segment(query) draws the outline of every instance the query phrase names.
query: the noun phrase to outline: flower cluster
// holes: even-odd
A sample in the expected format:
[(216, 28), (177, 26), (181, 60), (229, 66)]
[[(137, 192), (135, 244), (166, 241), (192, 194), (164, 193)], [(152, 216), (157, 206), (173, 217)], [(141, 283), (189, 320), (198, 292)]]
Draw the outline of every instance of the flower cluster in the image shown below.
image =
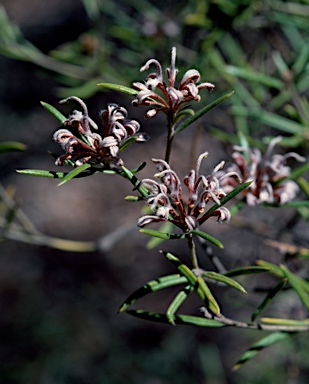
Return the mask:
[[(214, 86), (212, 83), (206, 82), (197, 85), (200, 79), (200, 74), (197, 70), (193, 69), (188, 70), (184, 75), (177, 89), (175, 87), (176, 76), (178, 72), (175, 66), (176, 58), (176, 49), (174, 46), (171, 51), (171, 64), (167, 70), (168, 86), (164, 81), (162, 67), (160, 63), (155, 59), (148, 60), (144, 66), (139, 70), (142, 71), (148, 70), (153, 63), (157, 68), (157, 72), (149, 74), (145, 83), (137, 82), (133, 83), (134, 87), (138, 89), (137, 98), (131, 102), (135, 106), (141, 105), (154, 107), (147, 111), (145, 118), (149, 118), (155, 116), (159, 111), (163, 111), (165, 114), (174, 116), (178, 112), (180, 112), (183, 105), (193, 100), (200, 101), (199, 91), (205, 87), (209, 92), (213, 90)], [(162, 92), (162, 96), (154, 91), (157, 89)]]
[(98, 126), (88, 115), (88, 111), (84, 102), (78, 98), (73, 96), (59, 102), (65, 103), (71, 100), (77, 101), (80, 105), (83, 111), (74, 110), (67, 120), (66, 119), (63, 126), (70, 126), (78, 131), (81, 138), (76, 137), (72, 132), (67, 129), (61, 129), (54, 132), (53, 139), (67, 152), (56, 160), (56, 165), (63, 165), (66, 160), (71, 160), (78, 166), (91, 161), (95, 164), (100, 164), (108, 168), (116, 168), (122, 165), (123, 163), (119, 156), (120, 149), (128, 140), (141, 141), (146, 141), (148, 137), (144, 134), (136, 134), (139, 130), (140, 126), (138, 122), (127, 118), (127, 110), (116, 104), (108, 104), (106, 109), (102, 110), (100, 114), (105, 129), (104, 136), (98, 134), (91, 131), (91, 128), (97, 130)]
[[(275, 145), (283, 139), (279, 136), (271, 141), (264, 156), (263, 157), (259, 149), (253, 148), (252, 149), (237, 146), (233, 147), (236, 151), (232, 154), (233, 162), (228, 170), (238, 172), (244, 181), (253, 181), (249, 187), (242, 192), (246, 197), (247, 204), (251, 206), (264, 202), (269, 203), (275, 203), (281, 205), (289, 202), (294, 199), (299, 190), (298, 186), (294, 181), (286, 179), (290, 176), (291, 168), (285, 165), (286, 160), (291, 157), (301, 162), (306, 161), (306, 159), (294, 152), (290, 152), (284, 155), (276, 154), (272, 154)], [(237, 186), (237, 180), (230, 178), (225, 178), (223, 188), (227, 193)]]
[(195, 229), (211, 216), (215, 216), (219, 222), (229, 221), (230, 217), (230, 213), (228, 209), (224, 207), (220, 207), (210, 213), (205, 212), (205, 207), (209, 201), (220, 205), (220, 200), (226, 195), (221, 186), (221, 182), (228, 177), (236, 177), (239, 181), (239, 175), (235, 172), (230, 172), (223, 175), (219, 178), (215, 175), (224, 167), (224, 161), (220, 162), (209, 176), (199, 175), (200, 166), (202, 161), (209, 153), (205, 152), (199, 156), (195, 170), (191, 170), (189, 174), (184, 179), (184, 183), (188, 190), (187, 203), (186, 205), (183, 199), (181, 182), (175, 171), (171, 169), (167, 162), (157, 159), (152, 160), (157, 166), (159, 172), (154, 175), (159, 178), (160, 182), (150, 179), (145, 179), (141, 181), (151, 190), (151, 194), (147, 197), (147, 202), (154, 214), (141, 217), (138, 222), (138, 226), (142, 227), (152, 222), (169, 221), (180, 228), (185, 232)]

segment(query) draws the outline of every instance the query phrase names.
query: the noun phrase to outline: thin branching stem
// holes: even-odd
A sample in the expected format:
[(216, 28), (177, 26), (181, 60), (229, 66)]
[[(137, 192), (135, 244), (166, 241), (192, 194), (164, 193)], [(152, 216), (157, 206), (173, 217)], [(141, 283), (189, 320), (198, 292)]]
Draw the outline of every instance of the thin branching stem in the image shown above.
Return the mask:
[(275, 324), (253, 323), (248, 323), (228, 318), (221, 314), (219, 315), (214, 315), (209, 312), (206, 307), (201, 307), (200, 311), (206, 318), (215, 320), (220, 322), (228, 326), (232, 326), (238, 328), (242, 328), (259, 330), (270, 331), (296, 332), (304, 332), (309, 331), (309, 324), (303, 325), (293, 325)]

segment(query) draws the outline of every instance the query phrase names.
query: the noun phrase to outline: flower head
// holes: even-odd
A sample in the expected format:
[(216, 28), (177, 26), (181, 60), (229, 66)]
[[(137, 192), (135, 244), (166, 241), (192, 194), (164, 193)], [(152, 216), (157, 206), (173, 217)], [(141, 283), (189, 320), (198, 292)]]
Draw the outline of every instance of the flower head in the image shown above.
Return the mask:
[(92, 129), (98, 130), (98, 126), (88, 115), (88, 111), (84, 102), (80, 99), (73, 96), (59, 102), (64, 103), (74, 99), (80, 104), (82, 111), (75, 110), (64, 123), (64, 126), (70, 126), (79, 132), (80, 138), (75, 136), (72, 132), (67, 129), (62, 129), (58, 130), (54, 133), (53, 138), (63, 149), (66, 153), (56, 160), (56, 165), (63, 165), (66, 160), (71, 160), (78, 166), (88, 162), (96, 164), (100, 164), (108, 168), (116, 168), (124, 164), (119, 155), (121, 148), (128, 140), (133, 139), (136, 141), (146, 141), (147, 137), (145, 134), (136, 134), (139, 130), (140, 126), (138, 122), (127, 118), (127, 110), (116, 104), (108, 104), (106, 109), (99, 112), (105, 129), (104, 136), (90, 130)]
[[(176, 60), (176, 49), (174, 46), (171, 51), (171, 66), (166, 70), (168, 83), (164, 82), (162, 67), (160, 63), (155, 59), (148, 60), (145, 65), (140, 68), (141, 72), (149, 69), (152, 64), (156, 67), (156, 72), (151, 73), (149, 74), (145, 83), (137, 82), (133, 84), (139, 91), (132, 103), (135, 106), (143, 105), (153, 107), (145, 114), (148, 118), (152, 117), (162, 110), (166, 114), (170, 114), (175, 115), (183, 105), (193, 100), (200, 101), (199, 91), (205, 87), (209, 92), (213, 90), (214, 86), (213, 84), (208, 82), (197, 84), (200, 79), (200, 74), (197, 70), (193, 69), (188, 70), (184, 75), (177, 89), (175, 86), (175, 82), (178, 71), (175, 66)], [(160, 90), (160, 94), (157, 93), (156, 90)]]
[(156, 158), (152, 160), (157, 166), (159, 172), (154, 175), (160, 180), (158, 181), (147, 179), (142, 180), (142, 183), (148, 186), (151, 192), (147, 199), (147, 203), (154, 214), (141, 217), (137, 224), (142, 227), (152, 222), (169, 221), (180, 228), (185, 232), (195, 229), (210, 217), (215, 216), (219, 222), (229, 221), (230, 217), (230, 213), (227, 208), (223, 207), (218, 208), (209, 214), (205, 213), (206, 206), (210, 201), (219, 205), (222, 198), (226, 195), (221, 186), (221, 181), (227, 177), (234, 177), (239, 178), (237, 174), (233, 172), (217, 177), (218, 171), (224, 167), (224, 161), (215, 167), (212, 173), (207, 176), (198, 174), (202, 160), (209, 154), (205, 151), (198, 159), (196, 167), (184, 179), (184, 184), (188, 190), (187, 203), (184, 202), (182, 191), (182, 186), (179, 178), (175, 171), (171, 169), (167, 162)]
[[(264, 155), (262, 155), (259, 149), (251, 148), (253, 149), (236, 146), (234, 147), (235, 151), (232, 155), (233, 163), (228, 169), (239, 173), (244, 181), (253, 181), (249, 187), (242, 192), (246, 197), (247, 204), (251, 206), (264, 202), (269, 203), (275, 203), (281, 205), (289, 202), (294, 199), (299, 190), (298, 186), (294, 181), (286, 180), (290, 176), (291, 169), (285, 164), (287, 159), (291, 157), (300, 162), (306, 161), (306, 159), (294, 152), (290, 152), (284, 155), (278, 154), (272, 154), (275, 145), (283, 139), (279, 136), (271, 141)], [(225, 178), (223, 188), (227, 193), (238, 185), (236, 179)]]

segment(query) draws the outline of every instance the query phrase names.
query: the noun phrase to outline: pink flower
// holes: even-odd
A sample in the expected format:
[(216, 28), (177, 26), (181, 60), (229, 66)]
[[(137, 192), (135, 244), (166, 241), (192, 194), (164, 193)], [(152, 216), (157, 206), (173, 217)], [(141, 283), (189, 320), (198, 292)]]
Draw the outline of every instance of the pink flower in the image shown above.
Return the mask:
[[(290, 152), (284, 155), (276, 154), (272, 154), (275, 145), (283, 139), (279, 136), (271, 141), (263, 157), (259, 149), (254, 148), (234, 147), (236, 151), (232, 154), (233, 164), (227, 169), (239, 173), (244, 181), (252, 180), (252, 184), (241, 193), (245, 195), (247, 204), (251, 206), (262, 203), (274, 203), (282, 205), (291, 201), (294, 199), (299, 190), (298, 186), (294, 181), (286, 180), (289, 176), (291, 171), (290, 167), (285, 165), (287, 159), (291, 157), (300, 162), (306, 161), (306, 159), (294, 152)], [(228, 193), (238, 185), (235, 179), (225, 178), (223, 189)]]
[(98, 126), (88, 115), (88, 111), (84, 101), (74, 96), (61, 101), (60, 103), (64, 103), (73, 100), (77, 101), (83, 109), (82, 112), (75, 110), (64, 123), (64, 126), (70, 126), (79, 132), (80, 138), (76, 137), (72, 132), (67, 129), (60, 129), (54, 133), (53, 138), (63, 149), (66, 153), (56, 160), (56, 165), (63, 165), (66, 160), (72, 160), (77, 167), (88, 162), (101, 165), (107, 168), (115, 168), (120, 167), (123, 163), (119, 156), (121, 147), (125, 145), (128, 140), (143, 141), (147, 140), (146, 134), (136, 134), (139, 130), (140, 126), (138, 122), (127, 118), (127, 110), (116, 104), (108, 104), (107, 109), (101, 111), (101, 115), (105, 129), (105, 132), (103, 136), (95, 132), (92, 132), (91, 128), (97, 130)]
[(195, 170), (191, 170), (189, 174), (184, 179), (184, 183), (188, 190), (188, 194), (187, 203), (184, 202), (182, 194), (182, 186), (179, 178), (175, 171), (171, 169), (167, 162), (157, 159), (153, 159), (159, 171), (155, 176), (161, 180), (158, 182), (151, 179), (145, 179), (141, 182), (148, 187), (151, 192), (147, 199), (147, 203), (154, 214), (141, 217), (137, 224), (142, 227), (152, 222), (169, 221), (180, 228), (185, 232), (195, 229), (211, 216), (217, 217), (217, 221), (222, 222), (227, 222), (230, 218), (230, 213), (228, 209), (224, 207), (220, 207), (209, 214), (205, 214), (206, 205), (210, 202), (220, 205), (220, 201), (226, 194), (221, 186), (221, 182), (227, 177), (235, 177), (239, 179), (238, 175), (234, 171), (217, 178), (218, 171), (223, 168), (224, 162), (219, 163), (209, 176), (199, 175), (200, 166), (202, 161), (209, 153), (205, 152), (199, 156)]
[[(173, 116), (184, 108), (184, 105), (193, 100), (200, 101), (199, 91), (205, 87), (209, 92), (213, 90), (214, 86), (213, 84), (208, 82), (197, 84), (200, 80), (200, 74), (197, 70), (193, 69), (188, 70), (184, 75), (177, 89), (175, 86), (176, 76), (178, 72), (175, 66), (176, 58), (176, 49), (174, 46), (171, 51), (171, 66), (166, 70), (167, 74), (168, 85), (164, 81), (162, 67), (160, 63), (155, 59), (148, 60), (145, 65), (141, 68), (141, 72), (149, 69), (151, 65), (155, 66), (158, 71), (149, 74), (145, 83), (137, 82), (133, 83), (134, 87), (138, 89), (137, 97), (131, 102), (135, 106), (143, 105), (152, 107), (146, 114), (146, 119), (154, 116), (160, 111)], [(159, 90), (159, 94), (154, 91)]]

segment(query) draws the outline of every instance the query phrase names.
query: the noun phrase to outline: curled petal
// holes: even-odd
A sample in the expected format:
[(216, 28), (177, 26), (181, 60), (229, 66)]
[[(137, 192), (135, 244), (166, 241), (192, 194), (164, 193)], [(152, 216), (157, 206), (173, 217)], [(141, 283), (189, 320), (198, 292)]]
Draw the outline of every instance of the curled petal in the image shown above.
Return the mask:
[(156, 222), (165, 221), (165, 219), (154, 215), (146, 215), (142, 217), (138, 220), (138, 225), (139, 227), (143, 227), (148, 224), (152, 222)]
[(182, 91), (182, 93), (186, 96), (192, 96), (194, 99), (198, 97), (198, 93), (199, 91), (196, 85), (192, 83), (188, 84), (187, 84)]
[(221, 223), (224, 222), (229, 222), (231, 217), (230, 211), (225, 207), (220, 207), (215, 211), (213, 212), (213, 216), (218, 216), (217, 221)]
[(140, 68), (141, 73), (142, 72), (149, 69), (150, 65), (153, 64), (157, 67), (157, 73), (153, 74), (151, 74), (152, 78), (154, 74), (156, 78), (157, 78), (159, 82), (163, 83), (163, 79), (162, 68), (161, 64), (155, 59), (151, 59), (147, 61), (145, 65)]
[(53, 138), (58, 144), (60, 144), (66, 153), (71, 153), (74, 151), (74, 147), (75, 147), (81, 144), (81, 141), (74, 136), (71, 132), (65, 129), (60, 129), (54, 133)]
[(203, 83), (202, 83), (197, 86), (198, 90), (205, 88), (210, 92), (214, 89), (215, 85), (209, 82), (205, 82)]
[(299, 190), (298, 186), (295, 182), (291, 181), (287, 181), (283, 183), (282, 183), (274, 190), (274, 194), (277, 199), (279, 204), (282, 205), (287, 203), (293, 200), (297, 194)]
[(194, 84), (200, 80), (200, 74), (197, 70), (193, 69), (189, 69), (184, 75), (182, 79), (180, 84), (179, 89), (182, 89), (190, 83), (194, 83)]

